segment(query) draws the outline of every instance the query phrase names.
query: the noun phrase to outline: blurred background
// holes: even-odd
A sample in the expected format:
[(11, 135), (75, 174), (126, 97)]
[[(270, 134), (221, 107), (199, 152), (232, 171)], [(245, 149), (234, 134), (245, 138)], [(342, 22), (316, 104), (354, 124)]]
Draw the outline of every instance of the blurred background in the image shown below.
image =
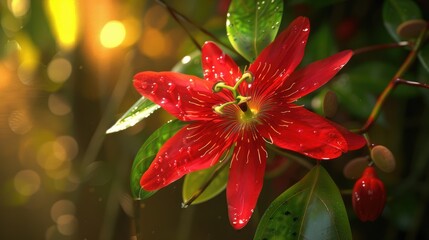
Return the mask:
[[(130, 196), (129, 183), (130, 168), (135, 155), (144, 141), (153, 131), (172, 117), (160, 110), (143, 122), (122, 132), (106, 135), (105, 131), (140, 97), (132, 87), (131, 81), (134, 74), (143, 70), (168, 71), (185, 56), (197, 49), (186, 33), (162, 5), (152, 1), (130, 0), (126, 1), (114, 0), (86, 1), (80, 0), (0, 0), (0, 239), (135, 239), (136, 231), (145, 239), (252, 239), (257, 221), (240, 231), (235, 231), (229, 226), (224, 192), (210, 202), (181, 209), (181, 182), (175, 183), (144, 202), (135, 204)], [(389, 101), (378, 123), (380, 127), (371, 130), (375, 140), (389, 147), (397, 156), (399, 168), (394, 174), (382, 175), (389, 189), (396, 187), (389, 195), (396, 200), (386, 210), (385, 217), (374, 224), (361, 224), (351, 215), (352, 229), (357, 238), (367, 239), (367, 229), (378, 229), (373, 238), (400, 239), (406, 237), (429, 236), (428, 230), (421, 228), (428, 221), (423, 218), (428, 212), (426, 206), (429, 195), (427, 174), (429, 157), (427, 148), (429, 132), (429, 91), (401, 87)], [(296, 15), (307, 15), (312, 23), (312, 31), (304, 64), (330, 55), (338, 50), (394, 41), (388, 36), (381, 19), (381, 4), (376, 1), (322, 1), (320, 5), (296, 0), (286, 1), (283, 25), (287, 25)], [(408, 52), (397, 48), (387, 53), (357, 56), (330, 87), (339, 94), (341, 113), (337, 117), (356, 126), (364, 123), (377, 97)], [(170, 6), (222, 39), (226, 40), (225, 21), (229, 1), (165, 0)], [(306, 170), (293, 164), (280, 179), (268, 180), (260, 201), (261, 211), (255, 213), (254, 219), (258, 219), (271, 201), (280, 193), (303, 176)], [(416, 65), (409, 75), (411, 80), (429, 83), (428, 73)], [(345, 180), (341, 173), (344, 162), (329, 163), (336, 180)], [(201, 44), (209, 38), (187, 23), (189, 30)], [(428, 2), (418, 1), (427, 17)], [(309, 107), (317, 108), (317, 95), (314, 102), (309, 98)], [(346, 181), (342, 187), (349, 188), (354, 184)]]

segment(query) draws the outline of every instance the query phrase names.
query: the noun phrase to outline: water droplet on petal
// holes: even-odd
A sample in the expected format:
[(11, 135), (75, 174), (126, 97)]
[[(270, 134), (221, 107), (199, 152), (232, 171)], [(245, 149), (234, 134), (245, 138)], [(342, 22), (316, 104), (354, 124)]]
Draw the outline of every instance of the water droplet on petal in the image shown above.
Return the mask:
[(143, 82), (144, 83), (141, 83), (140, 87), (145, 90), (145, 89), (149, 88), (148, 87), (147, 83)]
[(169, 102), (168, 101), (166, 98), (162, 98), (160, 102), (160, 105), (163, 105)]
[(168, 93), (172, 93), (176, 86), (174, 86), (176, 85), (171, 82), (168, 83), (168, 87), (167, 91)]
[(153, 95), (155, 95), (158, 88), (158, 84), (154, 82), (153, 84), (152, 82), (152, 90), (150, 94)]

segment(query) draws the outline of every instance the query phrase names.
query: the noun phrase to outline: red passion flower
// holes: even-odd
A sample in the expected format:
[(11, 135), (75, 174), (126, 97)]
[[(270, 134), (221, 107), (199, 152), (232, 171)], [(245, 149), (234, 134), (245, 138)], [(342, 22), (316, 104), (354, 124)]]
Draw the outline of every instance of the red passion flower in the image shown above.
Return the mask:
[(361, 178), (357, 180), (353, 188), (352, 201), (353, 208), (356, 214), (361, 221), (374, 221), (380, 216), (383, 211), (385, 205), (386, 199), (386, 194), (383, 182), (378, 178), (374, 167), (367, 167), (364, 171)]
[(300, 98), (319, 88), (331, 79), (348, 61), (352, 55), (352, 51), (343, 51), (325, 59), (317, 61), (299, 70), (294, 71), (302, 59), (309, 32), (309, 20), (304, 17), (299, 17), (270, 44), (266, 47), (243, 74), (231, 57), (227, 55), (213, 42), (206, 42), (202, 48), (202, 65), (205, 79), (174, 72), (140, 72), (134, 78), (134, 86), (143, 96), (151, 100), (182, 121), (190, 122), (162, 146), (149, 168), (143, 175), (140, 182), (143, 189), (150, 191), (159, 189), (180, 178), (185, 174), (212, 166), (220, 161), (220, 157), (231, 149), (232, 155), (226, 192), (230, 222), (234, 228), (240, 229), (246, 225), (252, 214), (262, 187), (267, 155), (266, 147), (267, 143), (317, 159), (330, 159), (339, 157), (342, 153), (360, 148), (366, 144), (362, 136), (354, 134), (295, 103)]

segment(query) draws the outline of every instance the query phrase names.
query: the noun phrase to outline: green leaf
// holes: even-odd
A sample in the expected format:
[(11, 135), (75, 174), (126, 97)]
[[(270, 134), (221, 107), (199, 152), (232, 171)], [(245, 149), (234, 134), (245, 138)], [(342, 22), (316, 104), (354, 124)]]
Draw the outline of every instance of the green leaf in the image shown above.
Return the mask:
[(337, 95), (339, 101), (339, 105), (343, 107), (351, 114), (362, 119), (366, 119), (371, 112), (374, 105), (376, 101), (376, 96), (364, 90), (368, 88), (355, 88), (355, 84), (349, 81), (349, 75), (341, 75), (331, 86), (334, 91)]
[(408, 0), (385, 0), (383, 7), (383, 16), (384, 24), (386, 28), (389, 33), (393, 38), (395, 40), (399, 42), (401, 40), (396, 31), (399, 25), (402, 23), (412, 19), (421, 19), (421, 12), (418, 6), (414, 1)]
[(281, 22), (283, 9), (283, 0), (232, 0), (228, 11), (226, 24), (227, 34), (232, 46), (248, 61), (252, 62), (267, 45), (273, 41), (278, 31)]
[(202, 66), (201, 61), (201, 51), (197, 50), (187, 55), (180, 60), (172, 69), (173, 72), (178, 72), (190, 75), (197, 76), (201, 78), (203, 78)]
[[(186, 175), (184, 180), (182, 194), (184, 204), (185, 203), (192, 199), (196, 194), (199, 194), (199, 191), (204, 190), (191, 204), (196, 204), (204, 202), (209, 200), (213, 198), (223, 191), (226, 188), (229, 170), (229, 168), (222, 165), (217, 164), (207, 169), (190, 173)], [(209, 186), (205, 186), (208, 182)]]
[(264, 214), (258, 226), (254, 240), (260, 240), (264, 239), (268, 240), (291, 239), (352, 239), (351, 232), (346, 210), (340, 193), (337, 187), (325, 169), (318, 164), (302, 179), (275, 199)]
[(149, 167), (157, 153), (164, 143), (183, 127), (186, 123), (182, 122), (178, 120), (174, 120), (165, 124), (156, 130), (145, 142), (141, 147), (138, 152), (134, 160), (131, 171), (131, 178), (130, 182), (131, 186), (131, 192), (134, 199), (139, 200), (147, 198), (153, 195), (156, 191), (150, 192), (143, 190), (140, 186), (140, 179), (143, 174)]
[(115, 124), (106, 131), (107, 134), (117, 132), (128, 128), (133, 126), (145, 118), (146, 118), (151, 115), (154, 111), (161, 107), (160, 106), (143, 97), (142, 97), (135, 103), (133, 105)]

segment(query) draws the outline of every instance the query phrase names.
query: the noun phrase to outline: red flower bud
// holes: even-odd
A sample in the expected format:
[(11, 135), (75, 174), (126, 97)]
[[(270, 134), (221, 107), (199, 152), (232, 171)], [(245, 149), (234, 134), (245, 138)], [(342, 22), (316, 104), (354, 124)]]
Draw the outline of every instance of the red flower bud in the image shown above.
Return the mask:
[(385, 205), (386, 199), (386, 194), (383, 182), (378, 178), (374, 168), (372, 167), (367, 167), (364, 171), (362, 177), (356, 181), (353, 190), (352, 198), (352, 202), (353, 208), (356, 214), (361, 221), (372, 221), (376, 220), (383, 210)]

